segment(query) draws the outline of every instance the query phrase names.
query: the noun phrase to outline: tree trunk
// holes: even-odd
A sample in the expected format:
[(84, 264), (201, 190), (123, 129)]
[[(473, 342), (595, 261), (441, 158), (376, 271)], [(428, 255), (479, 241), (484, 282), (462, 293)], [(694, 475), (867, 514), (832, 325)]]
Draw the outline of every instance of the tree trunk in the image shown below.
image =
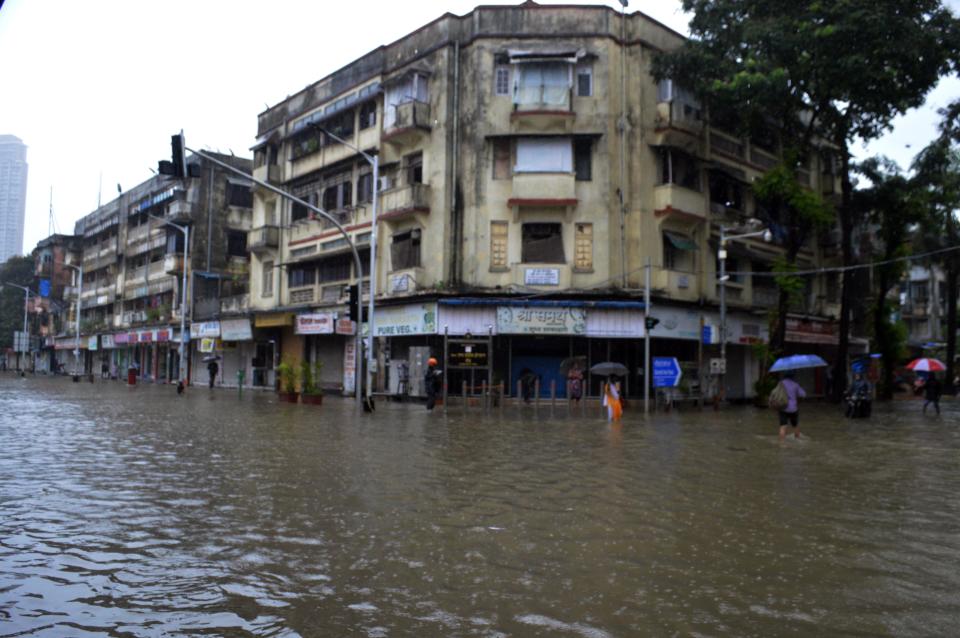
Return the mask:
[[(837, 357), (834, 365), (833, 400), (838, 403), (842, 400), (847, 384), (847, 362), (849, 347), (849, 337), (853, 288), (852, 271), (843, 270), (842, 280)], [(854, 224), (852, 206), (852, 186), (849, 175), (850, 167), (850, 159), (844, 130), (837, 135), (841, 148), (841, 168), (842, 190), (841, 202), (838, 212), (841, 229), (842, 264), (846, 269), (854, 263), (852, 236)]]
[(948, 260), (948, 269), (946, 275), (947, 297), (947, 329), (946, 352), (946, 377), (944, 385), (952, 395), (955, 391), (953, 380), (955, 376), (954, 361), (956, 351), (957, 297), (958, 280), (960, 276), (955, 257), (951, 256)]
[[(886, 296), (889, 291), (888, 277), (884, 267), (880, 268), (877, 296), (877, 300), (874, 306), (874, 314), (873, 319), (875, 339), (879, 340), (888, 335), (889, 331), (888, 322), (889, 322), (888, 309), (886, 302)], [(878, 390), (879, 398), (887, 400), (894, 398), (892, 389), (894, 368), (898, 362), (890, 358), (888, 349), (882, 347), (882, 382)]]

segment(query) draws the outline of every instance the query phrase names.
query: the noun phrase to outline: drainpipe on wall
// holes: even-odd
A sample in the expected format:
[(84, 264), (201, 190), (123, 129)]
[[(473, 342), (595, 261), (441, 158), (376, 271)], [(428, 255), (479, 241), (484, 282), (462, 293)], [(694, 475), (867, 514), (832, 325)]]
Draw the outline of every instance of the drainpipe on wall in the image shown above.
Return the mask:
[(454, 45), (453, 112), (453, 132), (450, 207), (452, 218), (454, 222), (453, 234), (454, 238), (451, 258), (452, 262), (450, 266), (451, 282), (459, 286), (462, 279), (462, 257), (463, 223), (462, 212), (457, 209), (457, 180), (459, 145), (459, 97), (460, 53), (459, 40), (455, 40)]

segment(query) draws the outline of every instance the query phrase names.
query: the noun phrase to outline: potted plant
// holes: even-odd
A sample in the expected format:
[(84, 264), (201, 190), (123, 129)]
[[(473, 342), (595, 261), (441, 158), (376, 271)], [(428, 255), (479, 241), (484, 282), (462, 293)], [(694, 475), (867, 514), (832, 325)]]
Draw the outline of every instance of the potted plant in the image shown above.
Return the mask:
[(312, 363), (305, 361), (301, 362), (301, 386), (302, 390), (301, 401), (308, 404), (321, 405), (323, 397), (323, 391), (320, 385), (320, 374), (322, 367), (322, 361), (318, 360)]
[(297, 376), (295, 366), (287, 360), (283, 360), (277, 367), (277, 372), (280, 382), (280, 388), (278, 393), (278, 397), (281, 402), (289, 402), (296, 403), (300, 394), (297, 390)]

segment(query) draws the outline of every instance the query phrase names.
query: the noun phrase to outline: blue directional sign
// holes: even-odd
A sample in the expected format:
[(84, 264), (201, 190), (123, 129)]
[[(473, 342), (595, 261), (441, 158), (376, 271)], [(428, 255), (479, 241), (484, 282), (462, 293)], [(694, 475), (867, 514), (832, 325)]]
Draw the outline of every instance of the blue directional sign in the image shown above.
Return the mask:
[(704, 325), (702, 328), (702, 344), (711, 344), (715, 342), (713, 338), (714, 334), (714, 330), (712, 326), (708, 325)]
[(652, 371), (654, 387), (675, 387), (679, 384), (682, 374), (677, 358), (673, 357), (654, 357), (652, 360), (653, 371)]
[(49, 279), (41, 279), (39, 286), (39, 292), (41, 297), (45, 298), (49, 298), (51, 295), (51, 283)]

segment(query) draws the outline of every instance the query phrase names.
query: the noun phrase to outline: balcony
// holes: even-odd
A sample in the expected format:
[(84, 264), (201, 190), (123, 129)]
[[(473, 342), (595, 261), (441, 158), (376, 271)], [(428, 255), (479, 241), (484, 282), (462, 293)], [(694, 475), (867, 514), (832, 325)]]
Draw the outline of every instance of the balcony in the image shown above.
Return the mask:
[(220, 315), (237, 315), (246, 313), (249, 309), (249, 294), (244, 294), (220, 298)]
[(746, 161), (746, 146), (742, 140), (721, 133), (717, 131), (711, 131), (709, 138), (712, 151), (742, 161)]
[(668, 298), (679, 300), (696, 300), (699, 296), (699, 285), (697, 273), (663, 269), (656, 269), (652, 274), (651, 285), (653, 289), (663, 291)]
[(276, 250), (279, 245), (279, 227), (275, 225), (265, 225), (255, 228), (248, 232), (248, 237), (247, 246), (250, 251), (259, 255), (271, 250)]
[(396, 115), (393, 123), (385, 130), (383, 140), (388, 143), (396, 145), (410, 145), (415, 143), (432, 130), (431, 108), (429, 103), (413, 100), (395, 105)]
[(664, 184), (654, 188), (654, 213), (659, 217), (670, 215), (684, 218), (697, 222), (706, 219), (706, 203), (704, 193), (672, 184)]
[(658, 102), (653, 138), (655, 146), (667, 146), (680, 149), (691, 154), (697, 155), (700, 148), (701, 138), (705, 126), (702, 118), (698, 116), (700, 110), (693, 110), (691, 106), (677, 101)]
[(163, 272), (170, 274), (182, 273), (183, 269), (183, 254), (172, 254), (164, 256), (163, 265)]
[(512, 195), (507, 203), (513, 210), (515, 221), (519, 219), (519, 214), (522, 209), (539, 208), (559, 208), (564, 210), (569, 218), (578, 203), (575, 191), (575, 177), (573, 173), (515, 173), (512, 182)]
[(426, 214), (430, 213), (431, 187), (426, 184), (411, 184), (406, 186), (395, 188), (382, 192), (381, 197), (379, 218), (393, 220), (406, 219), (417, 213)]
[(774, 287), (766, 286), (753, 286), (752, 299), (753, 305), (768, 308), (776, 308), (779, 301), (779, 289)]
[(182, 223), (189, 222), (192, 217), (192, 206), (188, 201), (179, 199), (170, 203), (167, 214), (165, 218), (174, 223)]
[(311, 286), (307, 288), (291, 289), (289, 295), (289, 303), (292, 305), (304, 304), (313, 302), (315, 297), (315, 288)]
[(272, 165), (264, 165), (253, 168), (253, 177), (258, 180), (269, 183), (276, 184), (281, 181), (281, 170), (280, 165), (274, 164)]

